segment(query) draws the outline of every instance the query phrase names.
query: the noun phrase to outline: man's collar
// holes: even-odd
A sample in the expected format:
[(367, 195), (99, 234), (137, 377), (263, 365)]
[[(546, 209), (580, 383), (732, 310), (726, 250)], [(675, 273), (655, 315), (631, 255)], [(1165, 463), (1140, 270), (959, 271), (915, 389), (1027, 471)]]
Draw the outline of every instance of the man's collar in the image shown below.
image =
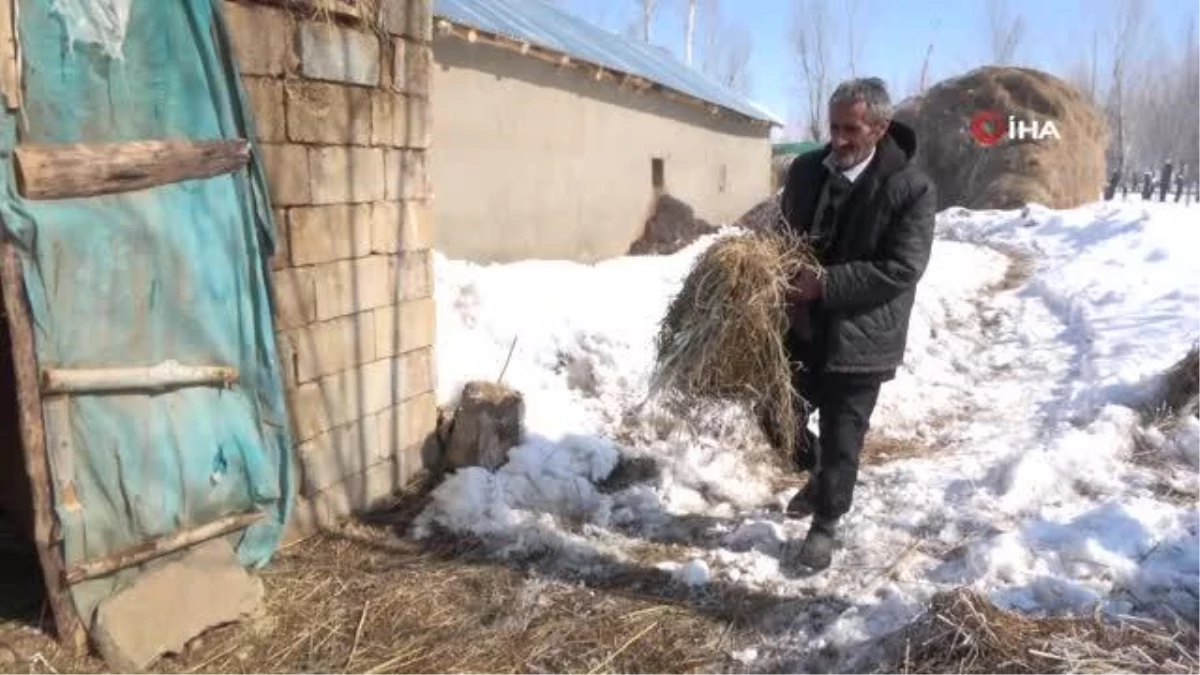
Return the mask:
[(872, 147), (871, 151), (865, 159), (858, 163), (846, 169), (840, 169), (834, 164), (832, 152), (826, 156), (824, 163), (829, 170), (834, 173), (839, 173), (852, 183), (856, 181), (869, 164), (876, 154), (876, 148)]

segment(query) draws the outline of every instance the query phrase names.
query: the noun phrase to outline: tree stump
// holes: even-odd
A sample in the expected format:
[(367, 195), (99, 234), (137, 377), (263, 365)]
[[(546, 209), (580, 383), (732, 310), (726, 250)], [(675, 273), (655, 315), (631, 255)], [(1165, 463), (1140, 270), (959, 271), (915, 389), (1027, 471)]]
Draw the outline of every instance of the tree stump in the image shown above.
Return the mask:
[(466, 384), (445, 435), (442, 468), (448, 470), (477, 466), (493, 471), (506, 462), (508, 451), (522, 441), (524, 410), (524, 400), (521, 393), (501, 384), (479, 381)]

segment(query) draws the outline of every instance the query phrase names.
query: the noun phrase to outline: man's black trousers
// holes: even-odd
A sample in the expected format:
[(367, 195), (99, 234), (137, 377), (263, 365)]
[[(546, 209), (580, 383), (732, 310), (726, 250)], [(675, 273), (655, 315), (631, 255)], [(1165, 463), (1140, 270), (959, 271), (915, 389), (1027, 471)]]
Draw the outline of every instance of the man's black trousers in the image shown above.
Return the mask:
[[(814, 490), (812, 494), (815, 515), (825, 519), (836, 519), (846, 514), (852, 505), (862, 447), (885, 376), (880, 374), (834, 373), (813, 370), (798, 373), (796, 387), (808, 405), (799, 405), (796, 423), (798, 441), (794, 461), (799, 469), (810, 471)], [(819, 411), (818, 429), (820, 434), (815, 437), (808, 427), (809, 418), (814, 411)]]
[[(851, 509), (863, 444), (882, 385), (894, 377), (894, 371), (874, 373), (825, 372), (820, 356), (823, 349), (791, 332), (788, 336), (788, 348), (793, 364), (793, 383), (803, 401), (796, 403), (795, 436), (797, 440), (793, 461), (798, 470), (810, 472), (810, 485), (815, 515), (825, 519), (838, 519)], [(813, 434), (807, 426), (813, 412), (819, 412), (818, 434)], [(774, 442), (778, 441), (765, 418), (762, 422), (767, 436)]]

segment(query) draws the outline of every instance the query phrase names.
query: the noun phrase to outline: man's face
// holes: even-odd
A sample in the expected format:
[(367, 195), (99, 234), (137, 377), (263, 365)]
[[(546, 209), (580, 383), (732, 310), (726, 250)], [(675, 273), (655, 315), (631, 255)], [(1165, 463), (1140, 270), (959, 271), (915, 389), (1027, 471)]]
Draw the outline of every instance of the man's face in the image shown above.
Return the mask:
[(841, 169), (848, 168), (866, 159), (876, 144), (883, 136), (886, 131), (886, 122), (870, 122), (867, 115), (867, 106), (865, 102), (860, 101), (851, 103), (841, 102), (830, 105), (830, 133), (834, 163)]

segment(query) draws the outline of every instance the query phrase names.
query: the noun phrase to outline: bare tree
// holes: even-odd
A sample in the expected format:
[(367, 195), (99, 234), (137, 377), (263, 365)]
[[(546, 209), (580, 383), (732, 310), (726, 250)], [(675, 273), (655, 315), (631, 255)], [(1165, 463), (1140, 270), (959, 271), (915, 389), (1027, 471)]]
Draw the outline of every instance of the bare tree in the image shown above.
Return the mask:
[(643, 41), (649, 44), (651, 42), (652, 30), (652, 26), (658, 7), (658, 0), (641, 0), (641, 36)]
[(1024, 18), (1017, 16), (1010, 16), (1005, 0), (988, 0), (987, 5), (988, 31), (991, 44), (991, 55), (993, 64), (1002, 65), (1011, 64), (1015, 59), (1017, 50), (1024, 36), (1025, 28)]
[(852, 78), (857, 76), (856, 64), (860, 56), (862, 31), (866, 27), (859, 16), (860, 4), (858, 0), (844, 0), (847, 17), (847, 49), (849, 73)]
[(798, 82), (805, 108), (802, 118), (808, 137), (814, 140), (824, 140), (826, 135), (827, 98), (831, 88), (831, 52), (834, 42), (834, 23), (824, 0), (799, 0), (795, 3), (791, 33), (791, 44), (798, 73)]
[(688, 65), (692, 65), (693, 61), (693, 50), (698, 0), (687, 0), (687, 10), (685, 36), (685, 61)]
[(751, 33), (745, 25), (736, 19), (723, 14), (721, 3), (717, 0), (702, 0), (698, 5), (700, 30), (702, 37), (700, 55), (700, 70), (710, 77), (742, 94), (748, 94), (752, 84), (749, 68), (749, 64), (753, 49), (753, 41)]
[(1108, 93), (1107, 111), (1110, 123), (1115, 133), (1114, 142), (1110, 152), (1109, 163), (1115, 170), (1124, 170), (1126, 158), (1129, 149), (1126, 136), (1130, 65), (1139, 58), (1143, 45), (1146, 22), (1146, 0), (1116, 0), (1107, 15), (1112, 17), (1110, 28), (1113, 32), (1112, 43), (1111, 87)]
[(929, 68), (934, 48), (934, 44), (932, 40), (928, 46), (922, 62), (918, 85), (918, 94), (923, 95), (928, 87), (929, 72)]

